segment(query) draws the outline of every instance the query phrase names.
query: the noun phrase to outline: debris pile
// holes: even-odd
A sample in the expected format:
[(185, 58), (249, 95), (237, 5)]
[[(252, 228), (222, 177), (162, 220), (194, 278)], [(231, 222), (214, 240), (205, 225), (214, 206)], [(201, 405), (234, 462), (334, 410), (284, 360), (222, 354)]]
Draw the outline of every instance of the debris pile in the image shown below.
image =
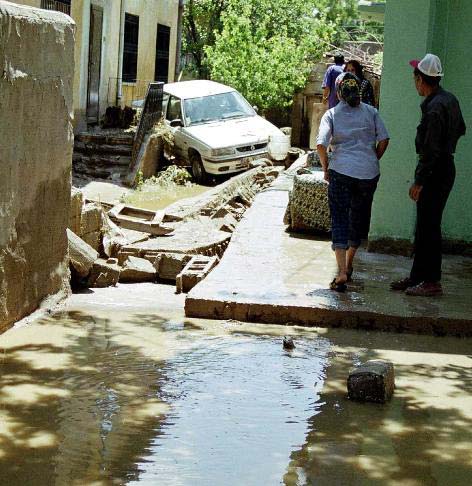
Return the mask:
[[(257, 193), (267, 187), (284, 168), (258, 165), (197, 197), (181, 200), (160, 211), (151, 211), (120, 204), (108, 210), (96, 203), (84, 201), (80, 191), (73, 189), (68, 237), (72, 282), (74, 286), (101, 287), (115, 285), (119, 282), (163, 281), (176, 282), (178, 292), (186, 292), (206, 276), (217, 263), (224, 252), (239, 221)], [(154, 183), (165, 184), (167, 180), (175, 181), (176, 176), (186, 184), (186, 178), (182, 176), (181, 169), (171, 169), (158, 178), (154, 178)]]

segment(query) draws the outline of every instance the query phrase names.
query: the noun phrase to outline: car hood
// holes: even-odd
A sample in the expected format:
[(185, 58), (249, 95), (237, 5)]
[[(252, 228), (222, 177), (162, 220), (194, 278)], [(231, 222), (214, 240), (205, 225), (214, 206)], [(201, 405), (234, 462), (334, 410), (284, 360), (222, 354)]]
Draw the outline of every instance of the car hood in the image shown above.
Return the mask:
[(184, 128), (185, 131), (193, 137), (199, 140), (211, 148), (220, 148), (267, 142), (270, 135), (280, 135), (282, 132), (271, 123), (259, 116), (253, 116), (245, 118), (222, 121), (193, 126)]

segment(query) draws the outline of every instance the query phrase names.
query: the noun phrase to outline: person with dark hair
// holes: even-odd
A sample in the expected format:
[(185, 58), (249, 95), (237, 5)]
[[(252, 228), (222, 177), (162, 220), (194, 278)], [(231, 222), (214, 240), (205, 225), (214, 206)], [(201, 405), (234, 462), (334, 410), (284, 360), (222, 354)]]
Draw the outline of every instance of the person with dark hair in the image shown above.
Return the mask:
[(356, 60), (349, 60), (345, 65), (344, 72), (349, 72), (356, 75), (360, 81), (360, 89), (361, 101), (372, 106), (376, 106), (375, 99), (374, 91), (373, 87), (371, 83), (364, 75), (363, 70), (363, 66)]
[[(341, 74), (336, 80), (337, 95), (340, 100), (339, 104), (325, 113), (321, 121), (317, 141), (317, 148), (324, 173), (325, 180), (329, 182), (328, 197), (331, 217), (332, 247), (335, 253), (338, 269), (337, 275), (330, 284), (330, 289), (341, 292), (347, 290), (346, 282), (350, 281), (353, 271), (353, 261), (361, 240), (367, 237), (369, 231), (372, 202), (379, 178), (379, 161), (388, 147), (389, 135), (376, 109), (360, 101), (359, 79), (353, 74), (347, 72)], [(332, 148), (333, 156), (328, 166), (327, 146)]]
[(335, 83), (337, 77), (343, 72), (344, 64), (344, 56), (339, 53), (335, 53), (334, 58), (335, 65), (329, 66), (324, 76), (324, 79), (322, 84), (323, 92), (323, 101), (324, 103), (328, 102), (328, 107), (332, 108), (337, 105), (338, 101), (339, 101), (336, 94)]
[(454, 155), (459, 138), (465, 134), (466, 128), (458, 100), (454, 95), (444, 90), (440, 85), (443, 74), (440, 58), (432, 54), (427, 54), (421, 61), (415, 60), (409, 62), (414, 68), (414, 80), (416, 89), (419, 95), (425, 98), (421, 105), (421, 120), (418, 127), (415, 141), (418, 158), (414, 181), (409, 190), (409, 196), (416, 204), (416, 227), (414, 247), (414, 260), (409, 277), (391, 283), (392, 290), (401, 290), (411, 296), (436, 296), (442, 294), (441, 277), (442, 251), (441, 247), (442, 241), (441, 228), (442, 214), (455, 179)]

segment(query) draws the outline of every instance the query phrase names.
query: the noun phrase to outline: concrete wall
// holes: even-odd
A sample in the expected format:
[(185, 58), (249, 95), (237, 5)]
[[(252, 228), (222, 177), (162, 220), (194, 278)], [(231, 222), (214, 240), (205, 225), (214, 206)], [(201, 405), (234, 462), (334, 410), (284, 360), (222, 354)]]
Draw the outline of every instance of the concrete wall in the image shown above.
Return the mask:
[[(121, 26), (124, 22), (124, 14), (121, 19), (120, 11), (122, 3), (124, 12), (139, 16), (138, 68), (137, 75), (138, 83), (124, 83), (122, 105), (128, 104), (135, 98), (145, 94), (148, 81), (153, 81), (155, 63), (157, 23), (171, 27), (169, 70), (169, 82), (173, 81), (175, 66), (177, 24), (178, 20), (178, 0), (71, 0), (71, 17), (76, 21), (76, 29), (74, 94), (75, 130), (79, 131), (86, 128), (86, 119), (88, 76), (90, 9), (92, 4), (103, 8), (102, 46), (100, 94), (100, 113), (103, 114), (109, 104), (115, 101), (117, 93), (117, 78), (121, 77), (120, 66), (120, 59), (122, 55), (122, 46), (120, 46), (120, 34)], [(17, 3), (40, 6), (40, 0), (13, 0)]]
[[(469, 26), (472, 19), (472, 2), (465, 0), (414, 0), (398, 0), (394, 2), (387, 2), (385, 28), (384, 69), (382, 79), (380, 110), (391, 136), (391, 144), (381, 163), (382, 176), (374, 203), (371, 232), (369, 237), (371, 248), (375, 250), (390, 249), (407, 250), (413, 238), (415, 222), (415, 205), (408, 197), (408, 189), (413, 180), (416, 158), (414, 140), (420, 116), (420, 104), (423, 99), (418, 96), (414, 86), (412, 69), (408, 64), (408, 60), (422, 58), (426, 52), (437, 53), (442, 59), (446, 74), (442, 83), (445, 88), (452, 91), (459, 99), (468, 127), (472, 129), (471, 89), (467, 87), (467, 64), (462, 57), (464, 50), (472, 41), (472, 32)], [(472, 176), (472, 168), (469, 160), (472, 147), (472, 137), (468, 135), (460, 141), (456, 155), (457, 179), (444, 215), (443, 233), (445, 238), (458, 248), (472, 241), (472, 201), (468, 194), (467, 185)]]
[[(90, 23), (90, 3), (103, 7), (103, 24), (100, 99), (100, 111), (102, 115), (109, 104), (115, 102), (118, 84), (116, 78), (121, 78), (120, 65), (120, 59), (122, 55), (122, 45), (120, 50), (120, 15), (121, 0), (73, 0), (71, 16), (77, 20), (77, 43), (76, 47), (77, 71), (74, 86), (74, 103), (76, 114), (76, 128), (84, 128), (84, 119), (87, 103), (89, 31)], [(144, 82), (148, 82), (154, 79), (156, 45), (157, 23), (171, 26), (169, 73), (169, 81), (173, 81), (173, 75), (175, 66), (176, 39), (178, 11), (178, 0), (124, 0), (123, 12), (139, 16), (138, 66), (137, 73), (138, 83), (124, 83), (122, 93), (122, 105), (130, 104), (132, 99), (136, 97), (137, 90), (145, 94)], [(124, 26), (124, 14), (121, 21)]]
[(46, 296), (68, 289), (68, 265), (66, 227), (69, 219), (71, 164), (73, 135), (71, 122), (73, 73), (74, 25), (71, 19), (63, 14), (26, 7), (0, 1), (0, 56), (5, 71), (0, 79), (0, 225), (0, 331), (33, 311)]

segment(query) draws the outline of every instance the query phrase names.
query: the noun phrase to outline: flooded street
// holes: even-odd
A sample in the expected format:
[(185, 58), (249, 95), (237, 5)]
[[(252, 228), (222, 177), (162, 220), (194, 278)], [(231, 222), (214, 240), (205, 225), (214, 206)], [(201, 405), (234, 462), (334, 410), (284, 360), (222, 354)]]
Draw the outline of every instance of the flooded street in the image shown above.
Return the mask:
[[(151, 284), (121, 285), (114, 289), (97, 289), (72, 296), (63, 311), (8, 331), (0, 337), (1, 374), (0, 381), (0, 484), (16, 485), (153, 484), (180, 485), (425, 484), (466, 484), (472, 470), (470, 455), (472, 407), (469, 391), (472, 383), (470, 340), (250, 324), (233, 321), (187, 320), (182, 313), (183, 295), (175, 295), (171, 286)], [(390, 358), (397, 365), (397, 389), (390, 405), (354, 404), (345, 398), (345, 380), (350, 367), (361, 360), (374, 357)], [(282, 335), (291, 334), (297, 346), (293, 352), (282, 350)]]

